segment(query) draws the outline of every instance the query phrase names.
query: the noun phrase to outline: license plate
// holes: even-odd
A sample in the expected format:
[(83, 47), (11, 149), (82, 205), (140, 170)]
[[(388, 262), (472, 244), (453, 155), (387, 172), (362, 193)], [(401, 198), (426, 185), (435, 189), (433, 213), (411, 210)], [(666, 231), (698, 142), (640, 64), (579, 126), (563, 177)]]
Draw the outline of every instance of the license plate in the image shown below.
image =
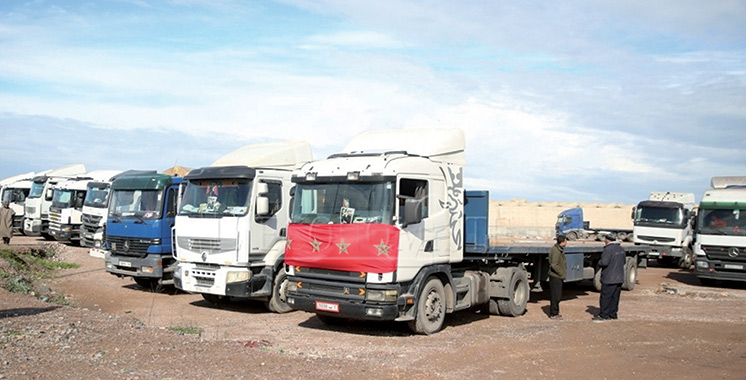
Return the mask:
[(119, 265), (125, 267), (130, 267), (132, 266), (131, 262), (125, 261), (119, 261)]
[(330, 312), (339, 313), (339, 304), (337, 303), (326, 302), (320, 301), (316, 301), (315, 304), (316, 310)]
[(741, 270), (744, 268), (743, 265), (728, 264), (724, 264), (724, 268), (727, 269), (734, 269)]

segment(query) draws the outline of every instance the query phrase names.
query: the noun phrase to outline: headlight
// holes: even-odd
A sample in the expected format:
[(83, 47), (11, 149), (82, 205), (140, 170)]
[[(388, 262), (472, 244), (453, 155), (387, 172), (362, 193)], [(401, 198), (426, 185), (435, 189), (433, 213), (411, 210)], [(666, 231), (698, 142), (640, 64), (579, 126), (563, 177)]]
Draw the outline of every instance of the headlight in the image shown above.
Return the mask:
[(290, 292), (296, 292), (298, 289), (298, 282), (294, 282), (288, 281), (287, 286), (287, 291)]
[(229, 271), (226, 275), (226, 283), (231, 283), (248, 281), (250, 278), (250, 272), (248, 271)]
[(696, 261), (696, 267), (699, 268), (705, 269), (709, 268), (709, 266), (708, 262), (704, 261)]
[(398, 298), (398, 294), (397, 290), (393, 289), (385, 290), (380, 290), (368, 289), (366, 295), (366, 301), (381, 302), (396, 302), (397, 298)]
[(101, 248), (102, 242), (99, 240), (95, 240), (94, 243), (94, 247), (97, 248)]
[(155, 238), (150, 241), (150, 244), (155, 245), (160, 245), (161, 243), (161, 239), (159, 238)]
[(173, 276), (175, 278), (181, 278), (181, 274), (182, 268), (179, 266), (177, 266), (174, 271)]

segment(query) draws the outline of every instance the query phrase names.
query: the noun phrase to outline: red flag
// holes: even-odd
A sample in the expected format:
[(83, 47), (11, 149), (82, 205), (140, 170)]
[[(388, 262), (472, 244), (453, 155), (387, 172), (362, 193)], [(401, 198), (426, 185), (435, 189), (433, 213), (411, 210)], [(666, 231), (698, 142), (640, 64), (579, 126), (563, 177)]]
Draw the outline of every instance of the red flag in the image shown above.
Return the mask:
[(393, 272), (397, 269), (398, 255), (399, 229), (391, 225), (354, 223), (352, 224), (290, 224), (288, 228), (288, 241), (285, 253), (285, 262), (290, 265), (331, 270), (383, 273)]

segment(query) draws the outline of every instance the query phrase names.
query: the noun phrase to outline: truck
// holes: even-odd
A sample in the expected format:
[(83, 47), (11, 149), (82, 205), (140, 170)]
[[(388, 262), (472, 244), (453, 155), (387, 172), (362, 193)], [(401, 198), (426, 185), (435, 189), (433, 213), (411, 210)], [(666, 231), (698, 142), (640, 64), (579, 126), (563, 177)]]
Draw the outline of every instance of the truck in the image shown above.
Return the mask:
[(287, 229), (291, 204), (291, 172), (301, 164), (312, 160), (310, 145), (304, 142), (278, 142), (247, 146), (226, 155), (209, 166), (193, 170), (184, 177), (186, 183), (174, 231), (175, 246), (174, 256), (178, 263), (174, 276), (176, 288), (192, 293), (199, 293), (208, 302), (216, 304), (233, 299), (247, 299), (263, 301), (271, 312), (283, 313), (291, 310), (285, 301), (286, 275), (283, 265)]
[(24, 234), (31, 236), (41, 236), (48, 240), (54, 240), (53, 236), (49, 234), (49, 211), (53, 198), (53, 192), (52, 187), (61, 181), (87, 172), (84, 164), (73, 164), (56, 169), (50, 170), (44, 174), (35, 176), (32, 181), (31, 189), (24, 205), (25, 213), (23, 223)]
[(83, 210), (88, 190), (89, 182), (105, 180), (121, 172), (113, 170), (97, 170), (72, 178), (67, 179), (59, 182), (53, 186), (53, 198), (52, 203), (49, 209), (49, 234), (59, 241), (68, 241), (74, 244), (80, 245), (82, 238)]
[(153, 174), (139, 174), (123, 176), (114, 180), (111, 185), (111, 193), (106, 224), (105, 241), (105, 267), (107, 272), (118, 277), (132, 277), (137, 284), (146, 289), (158, 292), (173, 284), (173, 273), (175, 265), (172, 255), (172, 247), (171, 230), (174, 226), (180, 185), (183, 177), (174, 177), (163, 174)]
[[(287, 303), (294, 309), (315, 313), (321, 323), (336, 324), (348, 319), (406, 322), (415, 334), (432, 334), (442, 329), (446, 315), (461, 310), (481, 310), (495, 315), (518, 316), (524, 314), (532, 287), (548, 280), (548, 256), (551, 246), (547, 244), (494, 245), (489, 243), (488, 224), (489, 195), (487, 191), (466, 191), (464, 187), (465, 143), (463, 132), (458, 129), (406, 129), (390, 131), (368, 131), (353, 138), (342, 152), (307, 164), (294, 172), (292, 180), (295, 185), (292, 215), (288, 228), (285, 267), (288, 274)], [(594, 280), (594, 284), (599, 282), (599, 261), (604, 246), (594, 244), (565, 247), (568, 271), (567, 281)], [(627, 246), (625, 289), (632, 289), (635, 285), (638, 265), (644, 264), (645, 246)]]
[(104, 239), (105, 227), (108, 211), (108, 206), (111, 194), (110, 190), (111, 184), (116, 178), (133, 174), (155, 174), (157, 171), (128, 170), (123, 172), (117, 171), (113, 171), (111, 176), (105, 177), (99, 181), (92, 181), (88, 182), (82, 213), (81, 242), (81, 246), (89, 248), (89, 253), (91, 256), (105, 258)]
[(711, 189), (706, 190), (699, 204), (695, 226), (695, 241), (693, 246), (695, 254), (694, 273), (703, 285), (710, 286), (715, 285), (718, 280), (741, 281), (746, 281), (746, 176), (719, 176), (711, 178)]
[(30, 172), (6, 178), (0, 181), (0, 201), (9, 203), (9, 207), (15, 212), (13, 223), (13, 230), (23, 233), (23, 224), (25, 201), (29, 194), (35, 172)]
[(692, 250), (693, 240), (693, 219), (695, 214), (694, 210), (696, 206), (694, 193), (658, 192), (651, 192), (649, 198), (638, 203), (633, 209), (632, 213), (633, 225), (633, 244), (644, 244), (650, 247), (647, 259), (656, 259), (658, 263), (667, 266), (677, 266), (687, 269), (693, 264), (694, 255)]
[(562, 211), (558, 214), (555, 226), (555, 231), (557, 236), (562, 235), (566, 236), (569, 241), (581, 239), (588, 239), (602, 241), (605, 235), (612, 233), (616, 234), (620, 241), (628, 241), (632, 239), (633, 229), (607, 228), (591, 228), (590, 221), (585, 220), (583, 214), (583, 208), (576, 207)]

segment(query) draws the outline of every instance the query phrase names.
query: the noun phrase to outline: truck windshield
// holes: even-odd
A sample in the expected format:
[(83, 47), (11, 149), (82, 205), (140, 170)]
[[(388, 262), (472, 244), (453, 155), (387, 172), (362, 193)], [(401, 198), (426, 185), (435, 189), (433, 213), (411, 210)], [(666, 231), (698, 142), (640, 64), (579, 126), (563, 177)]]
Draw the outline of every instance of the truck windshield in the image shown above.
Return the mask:
[(642, 206), (638, 206), (634, 216), (634, 224), (644, 226), (664, 225), (665, 226), (680, 226), (684, 224), (685, 220), (684, 215), (684, 211), (682, 208), (660, 207)]
[(700, 208), (698, 215), (698, 233), (703, 234), (727, 235), (740, 236), (746, 236), (746, 208)]
[(52, 207), (59, 208), (64, 209), (62, 208), (67, 208), (72, 207), (72, 203), (74, 192), (71, 190), (67, 190), (55, 189), (53, 194)]
[(28, 198), (40, 198), (44, 190), (45, 183), (40, 183), (34, 182), (29, 193)]
[(247, 214), (249, 207), (249, 195), (251, 192), (251, 183), (249, 180), (230, 179), (226, 180), (193, 180), (188, 182), (181, 201), (182, 205), (178, 215), (215, 217), (226, 216), (241, 216)]
[(104, 186), (100, 186), (88, 186), (84, 204), (84, 205), (90, 207), (100, 208), (104, 208), (108, 207), (108, 199), (110, 188), (108, 185)]
[(394, 211), (393, 184), (389, 182), (383, 183), (310, 183), (298, 184), (296, 188), (292, 216), (292, 223), (311, 224), (377, 223), (382, 224), (394, 224)]
[(163, 190), (128, 190), (115, 190), (112, 195), (111, 202), (108, 212), (109, 217), (133, 218), (144, 219), (160, 219), (164, 194)]

